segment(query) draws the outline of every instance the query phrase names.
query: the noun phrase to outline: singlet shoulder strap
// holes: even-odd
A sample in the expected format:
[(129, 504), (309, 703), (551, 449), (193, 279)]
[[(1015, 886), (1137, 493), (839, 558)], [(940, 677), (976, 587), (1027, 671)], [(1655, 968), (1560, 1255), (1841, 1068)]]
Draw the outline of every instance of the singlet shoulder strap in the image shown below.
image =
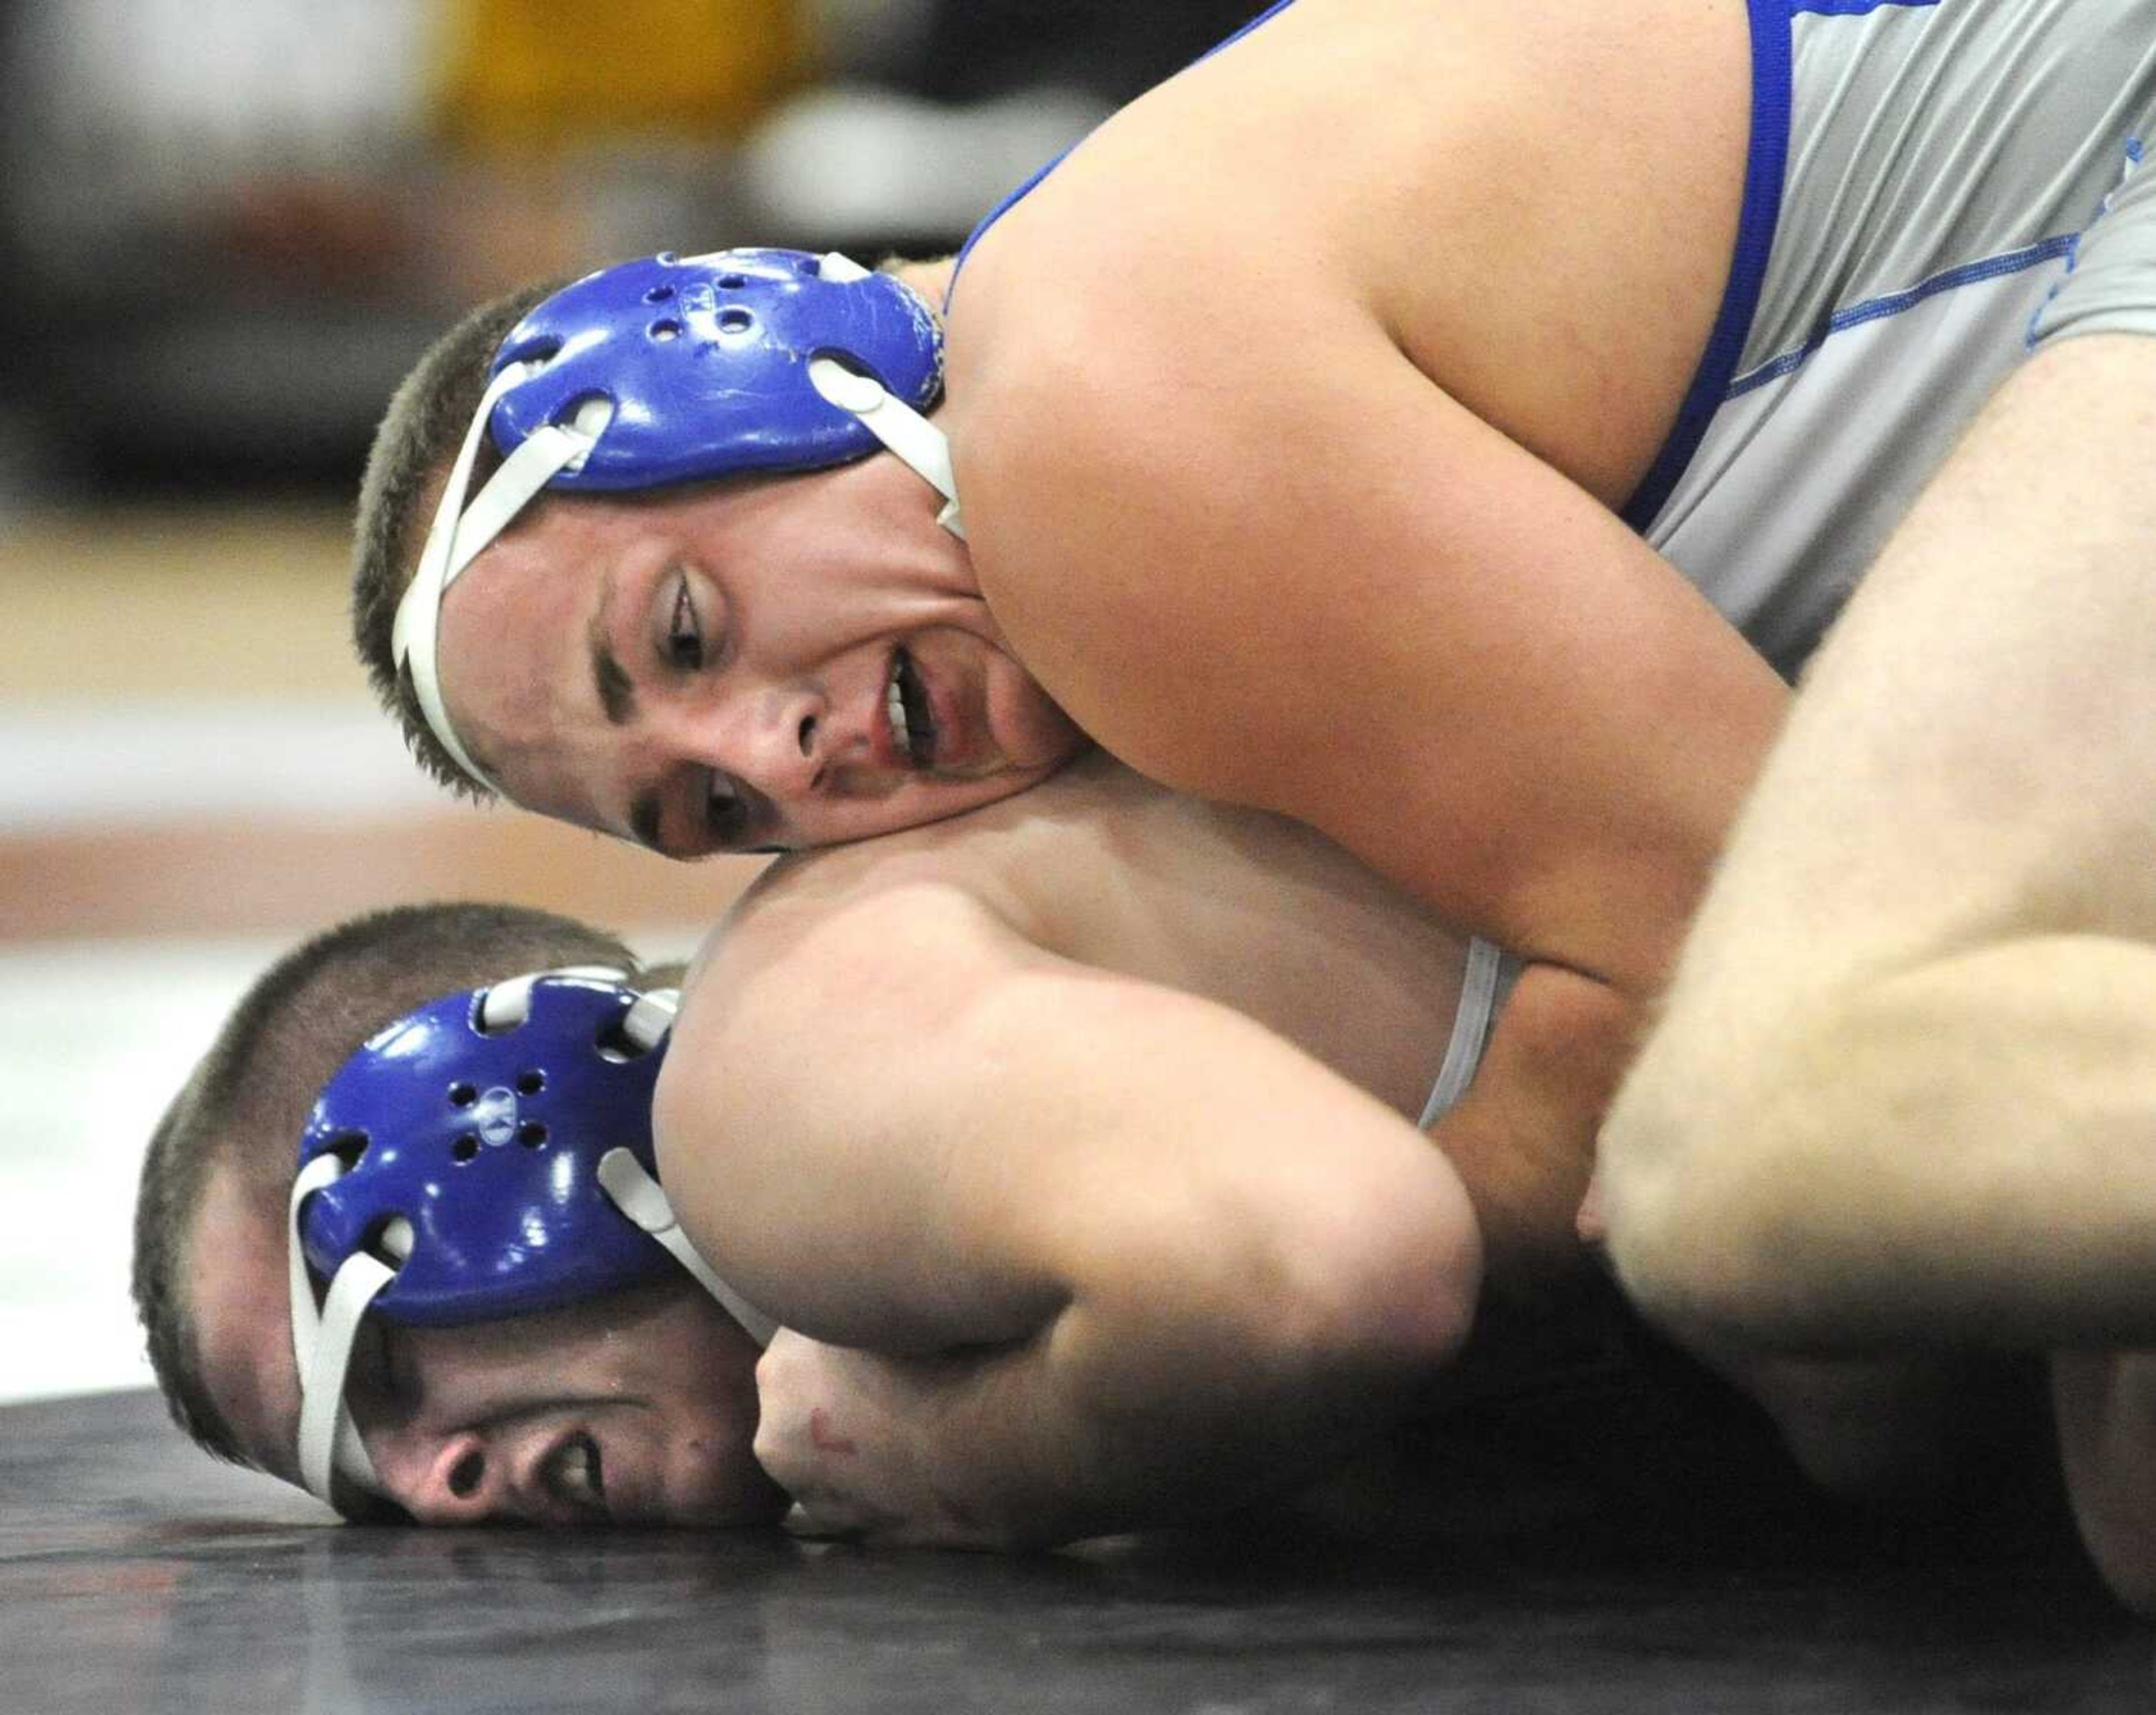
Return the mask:
[(1469, 942), (1460, 994), (1445, 1053), (1418, 1126), (1425, 1130), (1458, 1102), (1468, 1087), (1477, 1068), (1500, 999), (1517, 968), (1496, 946), (1476, 937)]

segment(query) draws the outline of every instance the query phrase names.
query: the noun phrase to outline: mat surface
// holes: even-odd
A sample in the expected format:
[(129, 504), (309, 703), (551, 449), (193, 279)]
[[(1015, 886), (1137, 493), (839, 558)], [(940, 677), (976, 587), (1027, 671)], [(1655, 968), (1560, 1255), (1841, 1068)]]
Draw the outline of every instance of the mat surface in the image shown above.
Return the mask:
[(1568, 1551), (1563, 1532), (1382, 1551), (1292, 1540), (1132, 1543), (1035, 1560), (865, 1551), (783, 1538), (445, 1531), (334, 1526), (296, 1492), (207, 1462), (168, 1428), (152, 1395), (126, 1392), (1, 1409), (0, 1702), (13, 1715), (115, 1715), (115, 1712), (456, 1712), (528, 1715), (546, 1711), (939, 1712), (1548, 1712), (1548, 1715), (1680, 1712), (2144, 1711), (2152, 1706), (2151, 1635), (2111, 1607), (2069, 1557), (1981, 1557), (1755, 1538), (1748, 1553)]

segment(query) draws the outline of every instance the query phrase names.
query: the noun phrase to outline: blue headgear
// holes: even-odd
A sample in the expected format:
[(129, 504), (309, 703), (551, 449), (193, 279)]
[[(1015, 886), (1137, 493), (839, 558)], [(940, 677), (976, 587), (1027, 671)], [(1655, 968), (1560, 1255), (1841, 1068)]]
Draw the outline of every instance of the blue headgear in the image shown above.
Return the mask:
[[(345, 1373), (361, 1317), (371, 1309), (400, 1324), (444, 1325), (496, 1320), (570, 1304), (664, 1276), (678, 1260), (762, 1343), (775, 1325), (715, 1276), (680, 1232), (655, 1178), (650, 1101), (675, 1006), (671, 991), (639, 994), (613, 972), (579, 969), (539, 974), (441, 998), (388, 1026), (351, 1057), (322, 1089), (305, 1131), (289, 1215), (293, 1332), (303, 1388), (300, 1463), (308, 1487), (326, 1501), (333, 1469), (367, 1489), (379, 1487), (342, 1400)], [(319, 1312), (312, 1288), (315, 1274), (331, 1283)]]
[[(446, 588), (544, 486), (590, 491), (634, 490), (747, 471), (819, 470), (888, 447), (945, 497), (938, 521), (963, 537), (947, 441), (921, 413), (942, 393), (942, 330), (930, 306), (896, 277), (868, 271), (842, 255), (748, 248), (684, 259), (666, 254), (602, 270), (566, 287), (536, 308), (505, 339), (393, 626), (393, 661), (410, 669), (419, 705), (437, 738), (475, 781), (493, 786), (457, 738), (440, 696), (435, 657), (439, 607)], [(506, 460), (467, 508), (465, 502), (481, 432), (490, 429)]]
[(536, 360), (545, 366), (495, 404), (490, 425), (496, 445), (506, 454), (547, 424), (572, 419), (587, 398), (613, 401), (613, 417), (586, 457), (552, 480), (562, 489), (634, 490), (747, 470), (819, 469), (866, 455), (878, 444), (866, 423), (819, 393), (807, 373), (810, 359), (826, 356), (876, 380), (891, 396), (921, 410), (932, 406), (942, 391), (941, 328), (921, 297), (892, 275), (826, 268), (825, 259), (788, 250), (739, 249), (684, 261), (670, 254), (613, 265), (567, 286), (533, 310), (506, 336), (490, 372)]

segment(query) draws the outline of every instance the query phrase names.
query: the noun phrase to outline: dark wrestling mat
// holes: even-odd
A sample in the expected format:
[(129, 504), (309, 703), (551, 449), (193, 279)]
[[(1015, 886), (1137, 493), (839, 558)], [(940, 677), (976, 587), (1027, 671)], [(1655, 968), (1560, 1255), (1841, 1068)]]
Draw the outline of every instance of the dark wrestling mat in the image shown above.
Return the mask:
[(2145, 1711), (2156, 1705), (2150, 1633), (2112, 1606), (2049, 1528), (1915, 1535), (1824, 1528), (1803, 1507), (1589, 1532), (1548, 1517), (1507, 1531), (1486, 1504), (1475, 1528), (1378, 1548), (1312, 1535), (1127, 1543), (1031, 1561), (865, 1550), (783, 1538), (433, 1531), (333, 1526), (297, 1492), (202, 1459), (142, 1392), (0, 1409), (0, 1459), (8, 1502), (0, 1525), (0, 1707), (12, 1715), (116, 1715), (116, 1712), (505, 1712), (572, 1710), (838, 1712), (1746, 1712)]

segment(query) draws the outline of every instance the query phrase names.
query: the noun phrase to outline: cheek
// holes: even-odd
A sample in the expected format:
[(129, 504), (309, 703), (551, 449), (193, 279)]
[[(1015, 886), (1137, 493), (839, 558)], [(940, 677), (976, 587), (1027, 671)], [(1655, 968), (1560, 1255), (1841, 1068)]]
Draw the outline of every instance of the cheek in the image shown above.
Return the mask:
[(1086, 736), (1040, 685), (1015, 662), (1000, 655), (993, 657), (988, 680), (988, 696), (991, 724), (997, 732), (1004, 752), (1014, 767), (1037, 768), (1045, 772), (1075, 755), (1087, 742)]
[(752, 1451), (755, 1417), (752, 1400), (738, 1414), (706, 1409), (677, 1427), (667, 1449), (670, 1507), (675, 1522), (728, 1527), (772, 1522), (782, 1517), (788, 1503), (787, 1497), (756, 1461)]

